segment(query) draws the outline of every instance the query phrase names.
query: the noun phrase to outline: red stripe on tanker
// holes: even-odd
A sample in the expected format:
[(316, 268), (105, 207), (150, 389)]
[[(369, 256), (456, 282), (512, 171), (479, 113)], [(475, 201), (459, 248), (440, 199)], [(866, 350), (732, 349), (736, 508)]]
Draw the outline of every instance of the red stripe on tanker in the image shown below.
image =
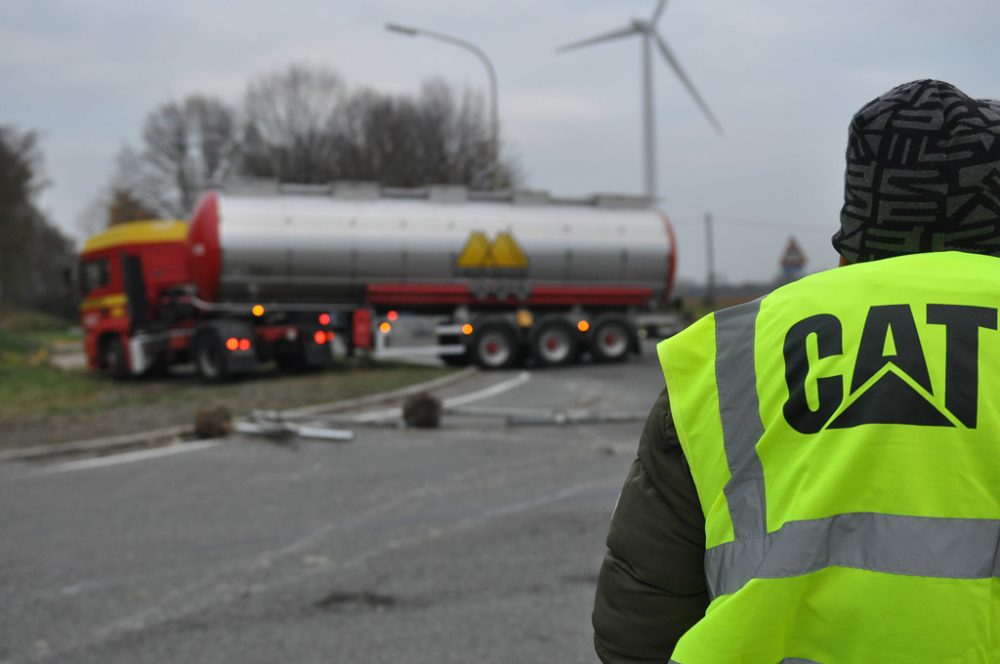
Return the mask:
[(412, 306), (513, 300), (526, 303), (642, 305), (652, 298), (665, 299), (671, 287), (675, 263), (674, 239), (668, 219), (653, 207), (511, 203), (390, 199), (355, 200), (315, 195), (240, 195), (217, 192), (205, 195), (193, 215), (189, 236), (188, 268), (202, 298), (209, 300), (408, 304)]

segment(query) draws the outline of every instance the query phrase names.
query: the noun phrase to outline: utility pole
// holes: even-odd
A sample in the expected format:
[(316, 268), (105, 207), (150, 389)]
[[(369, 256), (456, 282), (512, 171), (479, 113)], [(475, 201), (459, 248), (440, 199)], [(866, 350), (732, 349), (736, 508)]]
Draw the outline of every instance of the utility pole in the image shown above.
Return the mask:
[(707, 279), (704, 297), (704, 304), (709, 306), (714, 305), (715, 289), (714, 245), (711, 213), (706, 213), (704, 217), (705, 227), (705, 235), (707, 262)]

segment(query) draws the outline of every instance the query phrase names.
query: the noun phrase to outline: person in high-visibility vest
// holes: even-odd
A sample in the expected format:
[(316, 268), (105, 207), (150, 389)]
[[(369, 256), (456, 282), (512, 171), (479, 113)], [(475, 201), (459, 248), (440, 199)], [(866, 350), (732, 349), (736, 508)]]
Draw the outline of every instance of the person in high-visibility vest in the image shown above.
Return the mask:
[(593, 614), (596, 652), (604, 662), (703, 664), (804, 662), (834, 664), (941, 662), (1000, 664), (1000, 144), (1000, 102), (972, 99), (946, 82), (923, 80), (898, 86), (863, 107), (850, 122), (844, 207), (833, 245), (842, 257), (841, 267), (805, 277), (752, 302), (715, 312), (657, 346), (666, 386), (652, 410), (612, 519)]

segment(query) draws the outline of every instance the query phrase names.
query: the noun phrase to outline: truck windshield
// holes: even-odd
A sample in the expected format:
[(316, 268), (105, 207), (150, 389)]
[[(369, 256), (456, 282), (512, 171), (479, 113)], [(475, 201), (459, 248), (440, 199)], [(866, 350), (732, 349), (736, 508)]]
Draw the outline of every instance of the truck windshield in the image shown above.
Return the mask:
[(108, 260), (105, 258), (82, 261), (80, 273), (80, 286), (81, 294), (85, 295), (98, 288), (108, 285), (110, 278), (108, 267)]

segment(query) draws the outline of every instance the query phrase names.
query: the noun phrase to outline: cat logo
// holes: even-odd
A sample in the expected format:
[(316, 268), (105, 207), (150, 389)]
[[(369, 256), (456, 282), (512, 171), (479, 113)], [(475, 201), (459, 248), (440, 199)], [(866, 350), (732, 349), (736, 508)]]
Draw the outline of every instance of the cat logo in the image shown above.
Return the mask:
[[(792, 325), (784, 338), (785, 377), (789, 396), (782, 409), (789, 426), (807, 435), (826, 429), (844, 429), (867, 424), (892, 424), (973, 428), (977, 427), (980, 330), (997, 330), (997, 309), (968, 305), (927, 304), (926, 325), (943, 327), (945, 332), (943, 385), (937, 395), (931, 381), (927, 360), (910, 305), (875, 305), (869, 309), (855, 353), (855, 358), (849, 393), (845, 396), (846, 375), (832, 372), (810, 379), (810, 362), (844, 355), (842, 322), (832, 314), (813, 315)], [(808, 351), (809, 338), (815, 334), (815, 352)], [(814, 409), (807, 398), (807, 389), (812, 389)]]
[(491, 242), (483, 231), (473, 231), (456, 259), (456, 267), (462, 270), (492, 269), (511, 270), (525, 269), (528, 265), (528, 260), (521, 248), (510, 232), (498, 232), (495, 240)]

